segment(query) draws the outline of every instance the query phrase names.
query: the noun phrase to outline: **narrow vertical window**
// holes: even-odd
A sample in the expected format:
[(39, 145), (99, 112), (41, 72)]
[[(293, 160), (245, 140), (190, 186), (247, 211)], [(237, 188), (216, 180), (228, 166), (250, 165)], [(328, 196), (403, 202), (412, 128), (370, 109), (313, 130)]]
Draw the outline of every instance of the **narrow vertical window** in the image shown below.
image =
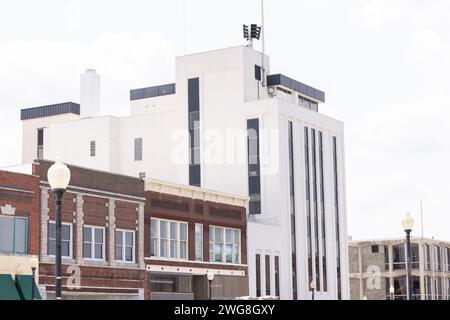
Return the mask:
[(190, 139), (189, 143), (190, 155), (189, 178), (189, 184), (192, 186), (201, 187), (201, 168), (200, 135), (200, 103), (199, 78), (188, 79), (188, 122)]
[(323, 285), (323, 290), (325, 293), (328, 289), (327, 276), (327, 259), (326, 236), (326, 224), (325, 203), (324, 180), (324, 168), (323, 145), (323, 136), (322, 132), (319, 132), (319, 154), (320, 188), (320, 199), (321, 221), (322, 248), (322, 263)]
[(263, 80), (262, 79), (262, 68), (260, 66), (256, 65), (255, 66), (255, 79), (259, 81)]
[(312, 175), (313, 195), (314, 221), (314, 249), (315, 257), (314, 261), (315, 269), (315, 287), (317, 291), (321, 291), (320, 278), (320, 271), (319, 240), (319, 216), (318, 211), (319, 207), (318, 198), (318, 192), (317, 169), (317, 153), (316, 149), (317, 145), (316, 140), (316, 130), (311, 128), (312, 153), (312, 167), (313, 171)]
[(254, 215), (261, 214), (261, 190), (260, 167), (260, 158), (259, 135), (259, 119), (248, 119), (247, 122), (247, 131), (248, 137), (247, 141), (248, 153), (248, 174), (249, 194), (250, 198), (249, 207), (249, 214)]
[(270, 296), (271, 292), (271, 276), (270, 259), (270, 255), (266, 255), (265, 258), (265, 264), (266, 286), (266, 296)]
[(304, 135), (305, 157), (305, 182), (306, 204), (307, 229), (308, 265), (308, 282), (307, 287), (311, 290), (310, 284), (313, 280), (312, 275), (313, 271), (312, 270), (312, 246), (311, 223), (311, 197), (310, 174), (310, 168), (309, 133), (309, 128), (305, 126), (304, 131)]
[(431, 269), (430, 252), (430, 246), (428, 244), (424, 244), (424, 249), (423, 247), (424, 253), (424, 264), (425, 262), (424, 269), (426, 271), (430, 271)]
[(260, 254), (256, 254), (255, 262), (256, 270), (256, 293), (257, 297), (260, 297), (261, 295), (261, 273), (260, 258)]
[(158, 248), (159, 232), (158, 233), (159, 227), (159, 220), (153, 219), (151, 219), (151, 256), (154, 257), (155, 257), (159, 256), (158, 252)]
[(226, 240), (225, 247), (225, 258), (227, 263), (232, 263), (233, 261), (233, 255), (234, 239), (233, 241), (234, 234), (233, 230), (229, 229), (226, 229), (225, 232), (225, 242)]
[(170, 258), (174, 259), (175, 258), (178, 256), (178, 245), (177, 241), (178, 237), (178, 224), (175, 222), (170, 222)]
[(196, 224), (195, 227), (195, 257), (196, 261), (203, 261), (203, 225), (201, 224)]
[(341, 300), (342, 296), (342, 291), (341, 284), (342, 286), (341, 273), (341, 264), (340, 231), (340, 222), (339, 215), (340, 217), (339, 204), (339, 198), (338, 177), (338, 173), (337, 150), (337, 138), (333, 136), (333, 158), (334, 192), (335, 219), (336, 227), (335, 225), (336, 233), (336, 241), (337, 277), (337, 286), (338, 300)]
[(95, 157), (96, 155), (96, 141), (91, 141), (90, 144), (90, 155), (91, 157)]
[(275, 296), (279, 297), (280, 295), (280, 277), (279, 273), (280, 271), (279, 260), (279, 256), (275, 256), (275, 292)]
[(291, 243), (292, 265), (292, 280), (293, 296), (293, 300), (297, 300), (297, 265), (296, 242), (296, 219), (295, 196), (295, 190), (294, 167), (294, 162), (293, 135), (293, 124), (290, 120), (288, 123), (288, 144), (289, 178), (290, 206), (291, 228)]
[(445, 248), (445, 250), (447, 253), (447, 269), (446, 267), (445, 271), (450, 272), (450, 248)]
[(215, 241), (214, 248), (214, 261), (217, 262), (222, 262), (224, 254), (223, 255), (224, 250), (223, 249), (224, 245), (224, 241), (223, 228), (214, 227), (214, 232)]
[(187, 250), (188, 244), (187, 246), (188, 238), (188, 227), (187, 223), (180, 223), (179, 226), (179, 241), (180, 251), (179, 258), (182, 260), (187, 260), (188, 258), (188, 248)]
[(241, 247), (241, 231), (239, 230), (233, 230), (234, 235), (233, 246), (233, 263), (236, 264), (240, 264), (241, 262), (241, 253), (240, 255)]
[(216, 229), (212, 226), (210, 226), (209, 231), (209, 260), (212, 262), (214, 262), (214, 255), (215, 247), (214, 249), (215, 243), (215, 238), (214, 229)]
[(44, 128), (40, 128), (38, 129), (37, 130), (37, 158), (39, 159), (43, 159), (44, 155), (43, 156), (44, 148)]
[(134, 160), (137, 161), (142, 161), (143, 157), (143, 139), (141, 138), (136, 138), (134, 141)]
[(168, 228), (169, 222), (167, 221), (160, 221), (160, 227), (159, 231), (160, 239), (160, 257), (165, 258), (169, 258), (168, 241), (169, 243), (169, 233)]

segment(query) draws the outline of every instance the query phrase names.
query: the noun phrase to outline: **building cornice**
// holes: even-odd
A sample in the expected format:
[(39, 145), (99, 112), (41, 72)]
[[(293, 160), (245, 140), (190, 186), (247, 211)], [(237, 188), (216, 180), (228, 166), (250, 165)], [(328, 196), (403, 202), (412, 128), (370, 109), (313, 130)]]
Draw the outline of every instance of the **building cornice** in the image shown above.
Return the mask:
[(191, 186), (187, 186), (178, 184), (170, 183), (158, 180), (152, 179), (145, 179), (145, 191), (168, 194), (181, 197), (224, 204), (229, 205), (242, 207), (246, 207), (250, 198), (244, 197), (213, 191)]

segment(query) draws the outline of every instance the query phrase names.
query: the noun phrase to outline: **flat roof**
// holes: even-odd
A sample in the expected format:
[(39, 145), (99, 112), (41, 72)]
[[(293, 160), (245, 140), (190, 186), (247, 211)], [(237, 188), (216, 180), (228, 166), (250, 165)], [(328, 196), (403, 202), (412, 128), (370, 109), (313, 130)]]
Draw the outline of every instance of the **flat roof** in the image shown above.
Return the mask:
[[(361, 244), (365, 243), (367, 244), (374, 243), (372, 244), (380, 243), (385, 242), (383, 243), (390, 242), (399, 242), (406, 241), (406, 238), (381, 238), (379, 239), (370, 239), (354, 240), (350, 240), (349, 239), (348, 244)], [(416, 236), (418, 237), (411, 237), (411, 241), (421, 241), (428, 242), (443, 243), (450, 244), (450, 241), (424, 237)]]

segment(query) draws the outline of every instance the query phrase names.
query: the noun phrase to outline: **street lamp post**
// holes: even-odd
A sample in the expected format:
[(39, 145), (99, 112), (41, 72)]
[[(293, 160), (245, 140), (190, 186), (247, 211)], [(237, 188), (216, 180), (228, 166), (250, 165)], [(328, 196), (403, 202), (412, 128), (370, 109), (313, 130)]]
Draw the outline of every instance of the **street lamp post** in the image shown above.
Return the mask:
[(313, 280), (310, 284), (310, 286), (312, 293), (312, 301), (316, 300), (315, 299), (314, 295), (315, 293), (315, 283)]
[(31, 294), (31, 300), (35, 300), (35, 284), (36, 274), (36, 270), (38, 267), (39, 262), (37, 258), (33, 258), (30, 262), (31, 266), (32, 274)]
[(61, 277), (62, 255), (62, 243), (61, 239), (62, 225), (61, 217), (62, 205), (62, 197), (69, 184), (71, 176), (69, 168), (65, 164), (64, 165), (59, 157), (54, 164), (49, 169), (47, 175), (48, 181), (55, 196), (56, 209), (55, 216), (55, 225), (56, 235), (55, 240), (56, 244), (55, 257), (55, 290), (56, 300), (61, 300)]
[(212, 283), (214, 279), (214, 275), (215, 276), (213, 272), (209, 272), (207, 273), (207, 277), (209, 284), (209, 300), (212, 300)]
[(389, 290), (390, 294), (390, 300), (394, 300), (395, 289), (392, 285)]
[(412, 291), (411, 270), (411, 233), (414, 226), (414, 219), (411, 215), (410, 213), (406, 213), (403, 218), (402, 221), (402, 225), (406, 234), (406, 238), (407, 260), (407, 294), (408, 300), (412, 300)]

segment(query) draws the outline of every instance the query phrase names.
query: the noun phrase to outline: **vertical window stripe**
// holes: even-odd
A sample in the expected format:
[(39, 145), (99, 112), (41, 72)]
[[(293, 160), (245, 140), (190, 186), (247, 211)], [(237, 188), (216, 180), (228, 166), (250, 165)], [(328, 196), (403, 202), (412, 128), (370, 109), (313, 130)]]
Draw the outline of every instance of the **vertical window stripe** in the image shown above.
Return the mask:
[(256, 296), (259, 297), (261, 296), (261, 277), (260, 254), (256, 254), (255, 260), (256, 268)]
[(325, 202), (324, 179), (323, 142), (323, 136), (322, 132), (319, 132), (319, 155), (320, 177), (320, 196), (321, 222), (322, 244), (322, 263), (323, 285), (323, 290), (325, 293), (328, 289), (327, 276), (327, 259), (326, 236), (326, 225)]
[(259, 119), (248, 119), (247, 122), (247, 138), (248, 160), (248, 174), (249, 194), (250, 198), (249, 207), (249, 214), (254, 215), (261, 214), (261, 189), (260, 166), (260, 157), (259, 134), (260, 131), (259, 126)]
[(317, 155), (316, 148), (317, 144), (316, 143), (316, 130), (311, 128), (312, 153), (312, 162), (313, 174), (312, 178), (313, 192), (313, 197), (314, 219), (313, 223), (314, 225), (314, 249), (315, 257), (314, 261), (315, 269), (315, 287), (317, 291), (321, 291), (320, 279), (319, 252), (319, 243), (318, 212), (318, 193), (317, 186), (318, 188), (317, 177)]
[(293, 300), (297, 300), (297, 265), (296, 260), (297, 256), (296, 239), (296, 224), (295, 191), (294, 158), (293, 151), (294, 153), (293, 142), (293, 124), (290, 120), (288, 123), (288, 148), (289, 170), (289, 181), (290, 203), (291, 231), (291, 238), (292, 260), (292, 280), (293, 296)]
[(334, 184), (334, 196), (335, 216), (335, 220), (336, 226), (335, 224), (336, 234), (336, 242), (337, 276), (337, 286), (338, 300), (341, 300), (342, 296), (342, 291), (341, 284), (342, 286), (341, 275), (341, 261), (340, 238), (340, 227), (339, 214), (340, 216), (339, 207), (339, 191), (338, 186), (337, 151), (337, 138), (333, 136), (333, 162)]
[(190, 139), (189, 144), (190, 155), (189, 176), (189, 184), (192, 186), (201, 187), (201, 163), (200, 140), (200, 101), (199, 82), (199, 78), (188, 79), (188, 123)]
[(312, 275), (313, 271), (312, 270), (312, 246), (311, 223), (311, 198), (310, 175), (310, 168), (309, 135), (309, 128), (305, 126), (304, 131), (305, 158), (305, 183), (306, 203), (306, 207), (307, 213), (306, 211), (307, 223), (307, 242), (308, 252), (308, 282), (307, 287), (311, 290), (310, 284), (313, 280)]

